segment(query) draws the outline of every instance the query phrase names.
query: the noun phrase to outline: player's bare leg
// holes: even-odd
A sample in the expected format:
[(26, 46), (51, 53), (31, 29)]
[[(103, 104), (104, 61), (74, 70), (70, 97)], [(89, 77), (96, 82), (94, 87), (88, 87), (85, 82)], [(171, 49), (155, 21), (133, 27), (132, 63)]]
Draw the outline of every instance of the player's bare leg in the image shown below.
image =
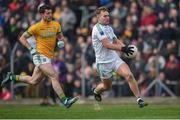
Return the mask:
[(96, 92), (100, 94), (101, 93), (107, 90), (111, 89), (112, 83), (110, 80), (106, 79), (102, 80), (102, 82), (98, 84), (95, 90), (96, 90)]
[(123, 76), (127, 81), (129, 85), (131, 90), (137, 98), (140, 97), (140, 94), (138, 86), (136, 81), (132, 73), (127, 65), (128, 64), (122, 63), (124, 64), (121, 64), (117, 71), (118, 74)]
[(122, 63), (124, 64), (121, 64), (117, 71), (118, 74), (123, 76), (127, 81), (129, 85), (131, 90), (133, 93), (137, 98), (137, 100), (139, 107), (143, 107), (147, 105), (146, 103), (143, 103), (145, 102), (141, 99), (140, 94), (140, 92), (136, 81), (131, 71), (130, 70), (130, 69), (126, 63)]
[(54, 69), (50, 63), (46, 63), (48, 64), (43, 64), (39, 66), (39, 67), (47, 77), (51, 80), (53, 88), (59, 97), (61, 102), (68, 108), (74, 103), (78, 100), (78, 97), (71, 98), (71, 99), (66, 97), (61, 86), (59, 82), (59, 78), (58, 74)]
[(36, 66), (33, 72), (33, 75), (32, 76), (24, 75), (20, 75), (19, 77), (19, 81), (34, 85), (38, 84), (43, 78), (44, 76), (43, 72), (37, 67), (39, 66)]
[(110, 80), (106, 79), (103, 79), (105, 80), (101, 80), (103, 81), (97, 85), (96, 88), (93, 88), (93, 92), (96, 100), (100, 102), (102, 99), (100, 94), (103, 92), (108, 90), (111, 89), (112, 85), (112, 82)]
[(18, 81), (27, 83), (32, 85), (36, 85), (38, 83), (43, 79), (44, 75), (40, 69), (36, 66), (34, 69), (33, 74), (32, 76), (26, 75), (15, 75), (10, 72), (7, 74), (7, 80), (7, 81), (2, 82), (2, 84), (0, 85), (2, 85), (9, 81)]

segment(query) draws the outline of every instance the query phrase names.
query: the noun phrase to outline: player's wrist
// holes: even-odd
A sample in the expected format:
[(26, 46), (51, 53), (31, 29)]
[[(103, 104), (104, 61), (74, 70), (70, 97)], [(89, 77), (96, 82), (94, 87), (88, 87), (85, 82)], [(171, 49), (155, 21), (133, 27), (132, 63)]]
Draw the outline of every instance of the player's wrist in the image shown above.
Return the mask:
[(28, 48), (31, 54), (32, 55), (38, 54), (37, 53), (37, 52), (35, 48), (33, 47), (29, 47), (31, 48)]
[(121, 48), (122, 53), (123, 52), (127, 52), (128, 46), (126, 45), (122, 47)]

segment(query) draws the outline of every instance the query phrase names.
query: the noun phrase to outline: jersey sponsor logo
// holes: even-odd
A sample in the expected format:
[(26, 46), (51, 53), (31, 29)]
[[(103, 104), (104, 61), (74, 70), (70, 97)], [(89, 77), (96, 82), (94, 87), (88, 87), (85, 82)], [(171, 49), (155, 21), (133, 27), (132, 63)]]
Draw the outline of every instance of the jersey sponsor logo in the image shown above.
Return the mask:
[(45, 38), (54, 37), (56, 34), (56, 32), (48, 31), (49, 32), (41, 31), (40, 34), (41, 37)]
[(104, 35), (104, 32), (102, 31), (99, 32), (101, 33), (99, 34)]
[(54, 29), (56, 29), (56, 26), (51, 27)]

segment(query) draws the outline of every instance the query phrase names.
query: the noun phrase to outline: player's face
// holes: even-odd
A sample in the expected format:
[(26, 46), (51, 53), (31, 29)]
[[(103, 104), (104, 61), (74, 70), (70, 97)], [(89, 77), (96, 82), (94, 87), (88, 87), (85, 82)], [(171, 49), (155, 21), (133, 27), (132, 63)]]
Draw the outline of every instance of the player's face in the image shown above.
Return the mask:
[(108, 25), (110, 20), (109, 13), (110, 12), (105, 11), (101, 11), (99, 15), (98, 16), (98, 20), (101, 24)]
[(52, 10), (48, 10), (46, 9), (42, 16), (43, 18), (46, 22), (50, 22), (52, 19)]

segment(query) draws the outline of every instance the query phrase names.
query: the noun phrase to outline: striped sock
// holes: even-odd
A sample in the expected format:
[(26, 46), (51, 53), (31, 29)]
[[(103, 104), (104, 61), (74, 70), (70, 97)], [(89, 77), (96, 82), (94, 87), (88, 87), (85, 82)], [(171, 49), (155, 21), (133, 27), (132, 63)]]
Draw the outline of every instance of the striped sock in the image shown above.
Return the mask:
[(21, 76), (18, 75), (10, 75), (10, 80), (15, 81), (19, 81), (19, 77)]
[(63, 93), (59, 95), (60, 101), (64, 103), (65, 100), (67, 99), (64, 93)]

